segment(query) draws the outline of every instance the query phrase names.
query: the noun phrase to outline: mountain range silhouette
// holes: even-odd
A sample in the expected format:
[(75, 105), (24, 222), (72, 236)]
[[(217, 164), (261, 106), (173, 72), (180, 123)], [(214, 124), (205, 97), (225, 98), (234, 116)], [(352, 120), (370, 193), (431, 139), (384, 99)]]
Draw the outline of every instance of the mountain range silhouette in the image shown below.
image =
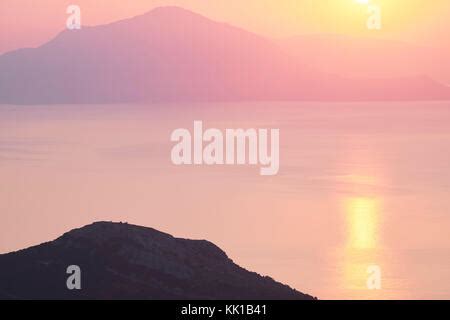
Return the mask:
[(303, 42), (281, 45), (275, 41), (230, 25), (213, 21), (200, 15), (178, 7), (160, 7), (140, 16), (101, 26), (84, 27), (80, 30), (66, 30), (47, 43), (37, 48), (16, 50), (0, 56), (0, 104), (63, 104), (191, 101), (300, 100), (338, 101), (357, 100), (441, 100), (450, 99), (450, 88), (422, 75), (403, 75), (386, 78), (351, 78), (317, 70), (317, 61), (312, 61), (316, 47)]
[[(292, 300), (315, 299), (311, 296), (302, 293), (271, 279), (246, 270), (233, 263), (221, 249), (208, 241), (179, 239), (153, 229), (124, 223), (97, 222), (82, 228), (73, 230), (53, 241), (16, 252), (0, 255), (0, 299), (149, 299), (153, 300), (168, 299), (206, 299), (210, 300), (223, 299), (237, 300), (244, 299), (285, 299)], [(74, 265), (81, 269), (81, 290), (68, 290), (66, 283), (69, 276), (66, 272), (68, 267)]]

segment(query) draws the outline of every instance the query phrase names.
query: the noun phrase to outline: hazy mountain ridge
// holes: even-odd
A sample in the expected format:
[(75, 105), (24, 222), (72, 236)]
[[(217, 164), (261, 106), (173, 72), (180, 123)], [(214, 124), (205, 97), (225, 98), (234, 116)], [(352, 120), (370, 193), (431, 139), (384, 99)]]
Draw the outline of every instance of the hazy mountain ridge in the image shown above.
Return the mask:
[[(153, 229), (120, 223), (98, 222), (82, 228), (70, 231), (54, 241), (12, 253), (0, 255), (0, 298), (5, 299), (187, 299), (311, 299), (313, 298), (270, 279), (248, 271), (233, 263), (222, 250), (208, 241), (179, 239)], [(68, 290), (66, 286), (66, 268), (70, 265), (77, 265), (81, 267), (82, 290)]]
[(319, 71), (332, 73), (347, 77), (370, 78), (393, 78), (418, 77), (426, 75), (439, 82), (450, 84), (449, 72), (450, 66), (445, 64), (447, 54), (444, 48), (413, 45), (405, 42), (370, 37), (366, 38), (333, 34), (318, 34), (316, 35), (307, 35), (275, 40), (285, 51), (296, 56), (300, 60), (307, 61), (311, 67)]
[(17, 104), (108, 103), (155, 101), (217, 101), (272, 100), (397, 100), (450, 99), (450, 89), (422, 76), (410, 77), (395, 77), (381, 80), (365, 79), (350, 79), (314, 70), (312, 60), (302, 59), (294, 49), (290, 52), (287, 47), (258, 35), (223, 23), (219, 23), (184, 9), (173, 7), (161, 7), (140, 16), (104, 25), (61, 32), (57, 37), (38, 48), (20, 50), (0, 56), (0, 103)]

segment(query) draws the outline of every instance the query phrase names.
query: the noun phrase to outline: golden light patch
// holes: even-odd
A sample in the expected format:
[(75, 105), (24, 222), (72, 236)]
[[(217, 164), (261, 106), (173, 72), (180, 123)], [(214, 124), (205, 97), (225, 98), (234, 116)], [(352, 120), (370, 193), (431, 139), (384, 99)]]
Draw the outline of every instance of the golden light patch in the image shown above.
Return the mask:
[(348, 230), (348, 246), (352, 248), (365, 249), (372, 249), (376, 247), (377, 243), (377, 233), (379, 221), (379, 209), (376, 199), (370, 198), (350, 198), (346, 204), (346, 214)]

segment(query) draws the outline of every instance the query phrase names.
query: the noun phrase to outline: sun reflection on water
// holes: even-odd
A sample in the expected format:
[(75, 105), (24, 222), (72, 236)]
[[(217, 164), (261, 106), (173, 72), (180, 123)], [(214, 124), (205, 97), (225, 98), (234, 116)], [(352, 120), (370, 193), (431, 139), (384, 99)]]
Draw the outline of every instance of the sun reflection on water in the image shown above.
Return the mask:
[(343, 256), (340, 274), (340, 282), (343, 289), (347, 292), (346, 296), (355, 299), (379, 299), (383, 294), (383, 290), (369, 290), (367, 286), (368, 272), (368, 268), (374, 265), (382, 267), (379, 233), (381, 222), (381, 215), (380, 202), (379, 198), (373, 197), (350, 197), (344, 200), (344, 209), (346, 225), (346, 245), (342, 252)]
[(378, 239), (377, 238), (379, 223), (379, 212), (378, 203), (375, 198), (364, 198), (361, 197), (357, 198), (351, 198), (346, 201), (346, 215), (348, 231), (348, 235), (347, 246), (351, 248), (364, 249), (372, 249), (376, 248)]

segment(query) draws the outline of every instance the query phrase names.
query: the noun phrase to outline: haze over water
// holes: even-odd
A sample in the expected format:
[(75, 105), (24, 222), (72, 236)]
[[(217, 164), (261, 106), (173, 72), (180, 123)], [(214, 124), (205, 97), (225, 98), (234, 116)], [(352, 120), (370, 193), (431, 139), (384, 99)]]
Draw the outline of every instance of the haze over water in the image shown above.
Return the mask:
[[(99, 220), (126, 221), (155, 228), (180, 237), (208, 239), (221, 247), (239, 265), (274, 278), (315, 296), (334, 299), (367, 298), (450, 299), (450, 127), (450, 102), (383, 103), (336, 103), (262, 102), (244, 103), (55, 106), (0, 106), (0, 209), (3, 215), (0, 230), (0, 252), (8, 252), (50, 240), (73, 228)], [(280, 171), (277, 176), (259, 176), (259, 166), (174, 166), (170, 160), (170, 133), (179, 127), (192, 130), (193, 120), (202, 120), (205, 128), (280, 128)], [(371, 265), (380, 266), (382, 274), (382, 289), (373, 291), (366, 289), (367, 269)]]

